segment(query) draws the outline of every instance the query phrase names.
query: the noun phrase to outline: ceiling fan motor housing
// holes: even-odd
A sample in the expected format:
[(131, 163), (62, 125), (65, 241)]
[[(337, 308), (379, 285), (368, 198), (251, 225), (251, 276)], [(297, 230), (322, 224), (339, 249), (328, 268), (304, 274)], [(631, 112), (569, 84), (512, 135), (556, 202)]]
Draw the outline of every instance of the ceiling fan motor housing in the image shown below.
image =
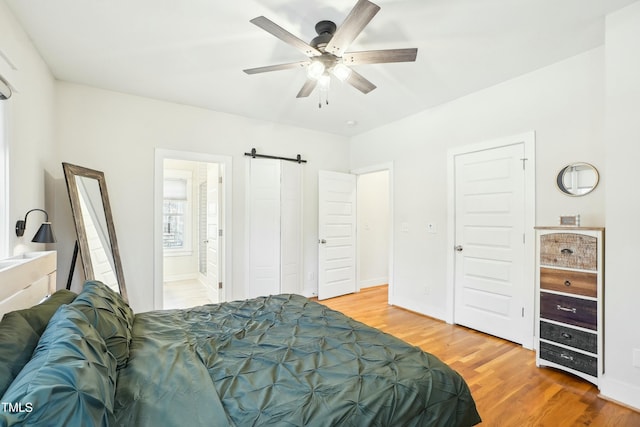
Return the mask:
[(336, 24), (334, 22), (325, 20), (318, 22), (315, 26), (315, 30), (318, 36), (311, 40), (310, 45), (319, 50), (324, 51), (326, 46), (332, 38), (337, 28)]

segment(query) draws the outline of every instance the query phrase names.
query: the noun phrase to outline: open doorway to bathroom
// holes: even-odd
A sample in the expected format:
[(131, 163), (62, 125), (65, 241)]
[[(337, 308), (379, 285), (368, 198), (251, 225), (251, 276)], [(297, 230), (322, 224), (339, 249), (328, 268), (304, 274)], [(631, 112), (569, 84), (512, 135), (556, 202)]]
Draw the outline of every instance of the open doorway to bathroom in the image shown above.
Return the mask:
[(226, 301), (227, 297), (227, 247), (229, 243), (225, 232), (228, 227), (226, 211), (226, 187), (224, 182), (228, 171), (226, 162), (213, 158), (166, 152), (160, 159), (156, 157), (156, 219), (159, 235), (156, 241), (156, 260), (162, 266), (157, 268), (155, 307), (164, 309), (183, 308)]

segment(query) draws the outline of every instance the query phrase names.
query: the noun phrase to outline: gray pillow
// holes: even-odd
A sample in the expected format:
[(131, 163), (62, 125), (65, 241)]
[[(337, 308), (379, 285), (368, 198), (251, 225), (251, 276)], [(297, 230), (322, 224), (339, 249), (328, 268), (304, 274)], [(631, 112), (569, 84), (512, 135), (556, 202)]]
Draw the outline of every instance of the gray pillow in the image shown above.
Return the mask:
[(0, 395), (1, 397), (24, 366), (28, 363), (40, 337), (23, 317), (15, 311), (5, 314), (0, 325)]
[(0, 397), (4, 393), (23, 367), (27, 364), (37, 344), (51, 317), (60, 305), (71, 302), (76, 297), (75, 293), (65, 290), (59, 290), (44, 302), (30, 308), (11, 312), (4, 315), (0, 324)]
[(70, 306), (62, 305), (50, 321), (37, 346), (31, 359), (18, 375), (2, 398), (2, 402), (11, 403), (0, 408), (0, 425), (78, 425), (108, 426), (113, 419), (113, 413), (116, 373), (116, 362), (98, 333), (89, 323), (84, 315)]
[(17, 311), (30, 324), (35, 332), (40, 336), (47, 326), (50, 319), (59, 307), (63, 304), (67, 304), (73, 301), (77, 295), (73, 292), (63, 289), (62, 289), (57, 291), (44, 301), (30, 308)]
[(109, 350), (117, 360), (118, 369), (126, 366), (129, 356), (129, 348), (134, 317), (132, 310), (120, 295), (101, 282), (97, 281), (90, 281), (85, 283), (83, 289), (71, 305), (79, 310), (85, 315), (89, 322), (103, 338)]

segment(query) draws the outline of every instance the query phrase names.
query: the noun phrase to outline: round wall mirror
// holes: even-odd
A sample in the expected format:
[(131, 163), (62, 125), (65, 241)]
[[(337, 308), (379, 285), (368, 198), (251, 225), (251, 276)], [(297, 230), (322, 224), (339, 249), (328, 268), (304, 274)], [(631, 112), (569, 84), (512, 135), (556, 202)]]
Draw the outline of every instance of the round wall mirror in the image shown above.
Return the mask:
[(592, 165), (588, 163), (573, 163), (566, 166), (560, 170), (557, 176), (557, 187), (564, 193), (571, 196), (582, 196), (587, 194), (594, 190), (599, 181), (599, 174), (596, 168)]

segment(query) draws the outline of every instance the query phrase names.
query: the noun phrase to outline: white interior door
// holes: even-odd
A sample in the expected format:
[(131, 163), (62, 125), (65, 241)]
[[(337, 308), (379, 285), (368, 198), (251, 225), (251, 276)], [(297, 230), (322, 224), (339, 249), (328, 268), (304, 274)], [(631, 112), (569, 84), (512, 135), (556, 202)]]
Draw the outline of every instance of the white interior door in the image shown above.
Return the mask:
[(207, 165), (207, 185), (206, 208), (206, 285), (210, 299), (215, 303), (220, 302), (220, 291), (219, 287), (220, 279), (220, 254), (219, 221), (220, 217), (219, 164), (211, 163)]
[(300, 164), (287, 161), (281, 161), (281, 208), (281, 230), (280, 234), (281, 242), (280, 252), (281, 260), (281, 277), (280, 292), (301, 294), (303, 282), (302, 263), (303, 244), (302, 246), (303, 218), (302, 205), (303, 168)]
[(319, 171), (319, 230), (318, 296), (320, 300), (355, 292), (356, 288), (356, 175), (326, 171)]
[(457, 155), (455, 159), (455, 240), (456, 244), (454, 317), (456, 323), (515, 342), (523, 343), (525, 298), (527, 294), (524, 263), (525, 259), (525, 198), (524, 143)]
[(280, 199), (281, 167), (281, 161), (272, 159), (250, 159), (247, 212), (248, 216), (248, 232), (249, 239), (248, 250), (249, 254), (248, 265), (248, 298), (276, 294), (280, 293), (281, 253), (281, 203)]

